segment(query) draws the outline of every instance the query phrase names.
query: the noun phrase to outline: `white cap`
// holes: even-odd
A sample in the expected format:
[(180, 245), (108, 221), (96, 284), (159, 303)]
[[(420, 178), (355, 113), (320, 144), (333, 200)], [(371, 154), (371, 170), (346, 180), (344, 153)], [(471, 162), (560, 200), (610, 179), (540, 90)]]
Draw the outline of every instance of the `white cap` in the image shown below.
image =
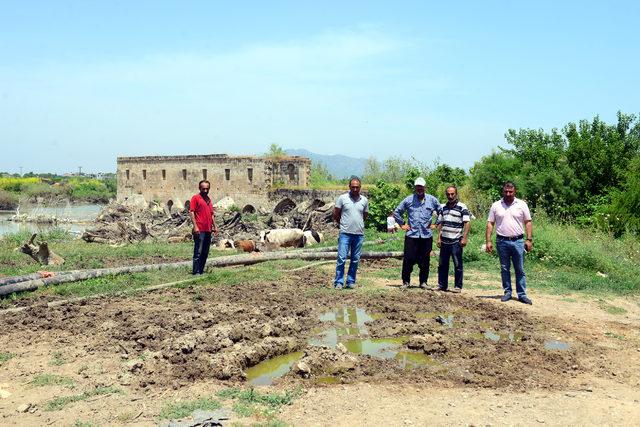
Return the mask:
[(426, 184), (426, 183), (424, 179), (425, 178), (419, 177), (415, 179), (414, 186), (425, 186)]

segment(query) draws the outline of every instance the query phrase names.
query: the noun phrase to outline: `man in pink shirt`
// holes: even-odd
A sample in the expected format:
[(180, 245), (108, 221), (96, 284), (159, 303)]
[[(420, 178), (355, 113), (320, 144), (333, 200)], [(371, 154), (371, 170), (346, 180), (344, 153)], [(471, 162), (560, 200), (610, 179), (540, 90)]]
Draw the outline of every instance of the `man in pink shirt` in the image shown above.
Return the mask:
[(531, 214), (527, 205), (523, 200), (516, 198), (516, 186), (511, 182), (506, 182), (503, 187), (503, 198), (493, 203), (490, 209), (486, 230), (486, 251), (492, 254), (493, 248), (491, 237), (494, 226), (496, 230), (496, 245), (500, 260), (502, 285), (504, 294), (500, 301), (505, 302), (512, 298), (512, 290), (510, 270), (513, 262), (516, 278), (516, 291), (520, 302), (531, 305), (532, 301), (526, 294), (526, 282), (524, 268), (524, 252), (532, 250), (533, 246)]

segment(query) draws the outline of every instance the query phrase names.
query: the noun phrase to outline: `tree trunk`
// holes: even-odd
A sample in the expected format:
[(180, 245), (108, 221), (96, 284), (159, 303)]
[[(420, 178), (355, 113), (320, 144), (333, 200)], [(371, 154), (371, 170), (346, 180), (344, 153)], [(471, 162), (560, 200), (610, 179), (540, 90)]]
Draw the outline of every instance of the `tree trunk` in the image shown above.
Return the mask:
[(20, 251), (28, 255), (42, 265), (60, 265), (64, 263), (64, 259), (49, 249), (47, 242), (42, 242), (37, 245), (33, 243), (38, 233), (32, 235), (31, 239), (20, 247)]
[[(127, 274), (172, 268), (191, 266), (192, 261), (184, 261), (180, 262), (130, 266), (122, 267), (71, 271), (57, 273), (54, 277), (32, 280), (27, 280), (17, 283), (10, 283), (0, 287), (0, 296), (7, 295), (15, 292), (30, 291), (35, 290), (43, 286), (53, 285), (99, 277), (107, 275)], [(332, 260), (336, 258), (338, 252), (311, 252), (292, 251), (288, 252), (254, 253), (219, 257), (207, 260), (207, 267), (223, 267), (239, 265), (249, 265), (267, 261), (287, 259), (316, 260)], [(403, 252), (362, 252), (361, 259), (373, 259), (402, 258)]]

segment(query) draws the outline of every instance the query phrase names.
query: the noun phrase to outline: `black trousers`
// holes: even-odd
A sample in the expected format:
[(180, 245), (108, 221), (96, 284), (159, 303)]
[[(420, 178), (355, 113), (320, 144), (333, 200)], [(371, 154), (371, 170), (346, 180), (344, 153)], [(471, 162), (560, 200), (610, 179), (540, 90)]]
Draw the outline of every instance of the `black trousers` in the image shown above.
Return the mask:
[(194, 250), (193, 259), (192, 274), (203, 274), (204, 269), (207, 259), (211, 242), (211, 232), (201, 232), (193, 235), (194, 239)]
[(432, 250), (433, 238), (413, 238), (405, 236), (404, 245), (404, 253), (402, 271), (402, 279), (403, 283), (410, 283), (410, 277), (415, 263), (418, 263), (419, 269), (419, 283), (427, 283), (429, 273), (430, 255), (431, 250)]
[(438, 284), (441, 289), (448, 289), (448, 276), (449, 272), (450, 258), (453, 258), (454, 269), (455, 287), (461, 289), (463, 285), (463, 262), (462, 258), (463, 252), (463, 248), (459, 241), (451, 244), (442, 243), (441, 245), (438, 272)]

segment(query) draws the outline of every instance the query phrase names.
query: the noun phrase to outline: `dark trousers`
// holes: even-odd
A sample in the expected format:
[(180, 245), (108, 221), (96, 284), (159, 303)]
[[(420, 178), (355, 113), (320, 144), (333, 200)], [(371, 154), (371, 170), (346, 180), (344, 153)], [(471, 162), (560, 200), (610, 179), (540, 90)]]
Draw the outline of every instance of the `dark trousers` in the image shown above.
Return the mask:
[(454, 283), (456, 288), (462, 288), (463, 284), (463, 262), (462, 258), (463, 248), (459, 241), (451, 244), (441, 243), (438, 273), (438, 284), (441, 289), (448, 289), (449, 262), (451, 257), (453, 259), (454, 269), (454, 276), (455, 280)]
[(413, 238), (405, 236), (404, 245), (404, 251), (402, 271), (402, 279), (403, 283), (410, 283), (410, 277), (415, 263), (418, 263), (419, 269), (419, 283), (427, 283), (429, 273), (430, 255), (432, 248), (433, 238)]
[(211, 241), (212, 232), (202, 232), (193, 234), (194, 240), (194, 248), (193, 261), (192, 274), (202, 274), (204, 270), (205, 265), (209, 252)]

